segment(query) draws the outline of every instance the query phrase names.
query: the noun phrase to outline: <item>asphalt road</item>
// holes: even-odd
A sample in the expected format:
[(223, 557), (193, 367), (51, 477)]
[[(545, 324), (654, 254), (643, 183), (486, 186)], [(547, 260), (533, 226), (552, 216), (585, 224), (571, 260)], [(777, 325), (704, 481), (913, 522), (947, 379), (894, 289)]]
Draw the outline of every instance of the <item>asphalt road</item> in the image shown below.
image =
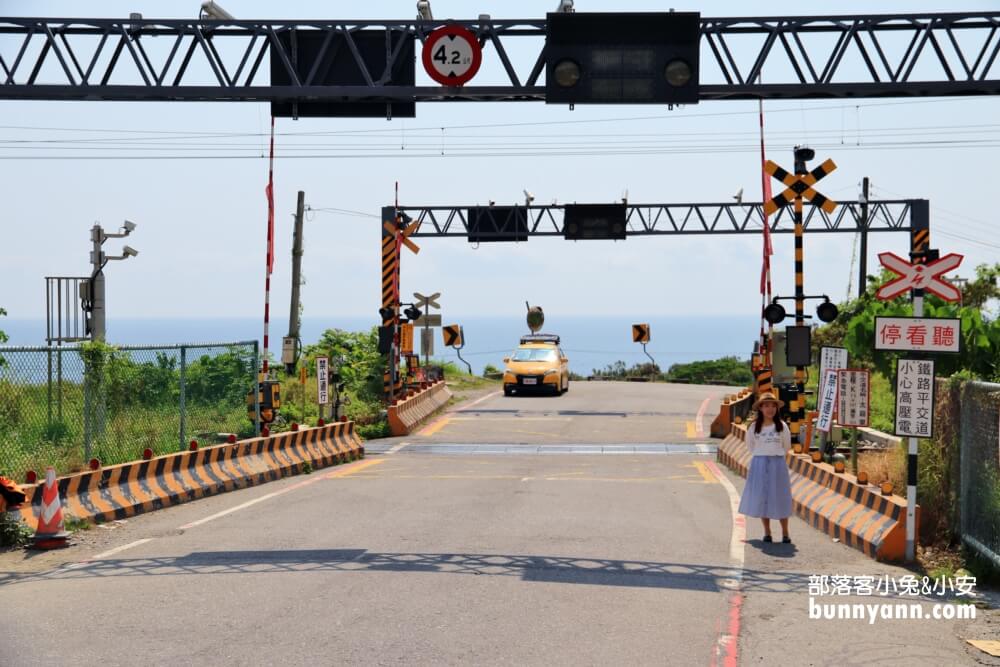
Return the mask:
[[(746, 542), (739, 539), (731, 508), (743, 481), (718, 469), (713, 455), (687, 453), (679, 446), (708, 442), (697, 434), (698, 409), (715, 388), (579, 384), (561, 398), (488, 397), (459, 409), (432, 433), (392, 442), (363, 461), (183, 505), (82, 533), (72, 549), (27, 556), (17, 552), (0, 555), (0, 665), (268, 664), (711, 664), (734, 636), (740, 664), (974, 664), (963, 638), (996, 636), (996, 612), (981, 612), (976, 621), (820, 621), (808, 619), (810, 574), (901, 576), (907, 571), (872, 561), (792, 519), (793, 546), (761, 544), (759, 526), (749, 525)], [(641, 445), (665, 445), (661, 454), (633, 453)], [(620, 423), (612, 438), (601, 420)], [(602, 453), (572, 453), (589, 443)], [(506, 436), (528, 422), (532, 432)], [(610, 395), (617, 391), (635, 392), (632, 400)]]

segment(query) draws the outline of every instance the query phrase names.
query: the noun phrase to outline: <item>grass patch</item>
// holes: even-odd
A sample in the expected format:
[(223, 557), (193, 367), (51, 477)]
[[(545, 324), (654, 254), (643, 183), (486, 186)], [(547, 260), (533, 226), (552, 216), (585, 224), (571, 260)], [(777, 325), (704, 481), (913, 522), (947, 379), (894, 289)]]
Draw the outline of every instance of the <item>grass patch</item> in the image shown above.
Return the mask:
[(16, 518), (12, 515), (5, 512), (0, 512), (0, 548), (12, 548), (23, 547), (30, 543), (33, 533), (30, 527)]
[(93, 526), (93, 523), (86, 519), (82, 519), (72, 516), (67, 516), (64, 521), (65, 530), (71, 533), (90, 530)]

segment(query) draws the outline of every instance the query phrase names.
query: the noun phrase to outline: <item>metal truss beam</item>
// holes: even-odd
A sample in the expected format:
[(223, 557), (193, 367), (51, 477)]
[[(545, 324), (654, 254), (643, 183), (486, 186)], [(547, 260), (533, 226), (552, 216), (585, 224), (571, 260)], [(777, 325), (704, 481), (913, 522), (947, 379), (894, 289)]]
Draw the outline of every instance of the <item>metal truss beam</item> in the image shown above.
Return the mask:
[[(626, 236), (732, 234), (758, 234), (762, 232), (764, 216), (761, 203), (694, 203), (690, 204), (627, 204), (626, 209)], [(868, 222), (864, 224), (863, 202), (839, 202), (832, 215), (809, 203), (804, 206), (804, 228), (811, 233), (911, 232), (915, 207), (926, 210), (926, 199), (869, 201), (867, 205)], [(465, 237), (469, 236), (468, 211), (479, 206), (452, 207), (448, 206), (403, 206), (397, 209), (419, 227), (410, 237)], [(516, 206), (526, 211), (528, 236), (563, 237), (563, 205)], [(475, 234), (486, 241), (491, 236), (508, 236), (515, 231), (516, 222), (498, 215), (491, 229), (485, 229), (481, 223)], [(784, 207), (769, 219), (772, 233), (794, 233), (793, 214)]]
[[(460, 89), (431, 85), (393, 86), (389, 77), (400, 51), (387, 48), (387, 64), (382, 72), (369, 72), (357, 49), (348, 49), (366, 84), (345, 86), (318, 85), (315, 68), (308, 76), (299, 77), (279, 35), (291, 31), (315, 31), (350, 42), (350, 35), (361, 30), (385, 30), (388, 44), (401, 33), (421, 40), (442, 21), (229, 21), (199, 20), (24, 18), (0, 18), (0, 99), (69, 100), (307, 101), (379, 102), (402, 101), (544, 101), (546, 88), (540, 80), (545, 69), (545, 19), (452, 21), (476, 32), (484, 49), (484, 67), (475, 83)], [(1000, 95), (1000, 12), (768, 18), (703, 18), (701, 22), (701, 100), (976, 95)], [(294, 84), (286, 86), (270, 86), (270, 56), (273, 49)]]

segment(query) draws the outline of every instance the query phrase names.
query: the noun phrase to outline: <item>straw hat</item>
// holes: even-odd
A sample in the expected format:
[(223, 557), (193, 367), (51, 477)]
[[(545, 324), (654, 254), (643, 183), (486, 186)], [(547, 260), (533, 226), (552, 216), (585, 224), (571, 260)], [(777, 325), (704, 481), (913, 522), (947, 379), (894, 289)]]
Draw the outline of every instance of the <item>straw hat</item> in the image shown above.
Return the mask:
[(758, 410), (760, 405), (765, 402), (772, 402), (776, 403), (779, 409), (785, 405), (785, 403), (777, 398), (772, 392), (763, 392), (753, 404), (753, 410)]

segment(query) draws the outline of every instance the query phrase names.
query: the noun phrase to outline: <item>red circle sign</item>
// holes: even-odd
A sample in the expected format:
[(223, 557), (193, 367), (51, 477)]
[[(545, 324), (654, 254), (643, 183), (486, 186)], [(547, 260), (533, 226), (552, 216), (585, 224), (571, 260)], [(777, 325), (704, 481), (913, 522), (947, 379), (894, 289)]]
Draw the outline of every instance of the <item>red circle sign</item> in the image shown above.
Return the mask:
[(476, 37), (472, 31), (460, 25), (448, 25), (435, 29), (424, 42), (422, 57), (425, 70), (432, 79), (445, 86), (455, 87), (463, 85), (473, 78), (478, 71), (482, 61), (482, 50)]

